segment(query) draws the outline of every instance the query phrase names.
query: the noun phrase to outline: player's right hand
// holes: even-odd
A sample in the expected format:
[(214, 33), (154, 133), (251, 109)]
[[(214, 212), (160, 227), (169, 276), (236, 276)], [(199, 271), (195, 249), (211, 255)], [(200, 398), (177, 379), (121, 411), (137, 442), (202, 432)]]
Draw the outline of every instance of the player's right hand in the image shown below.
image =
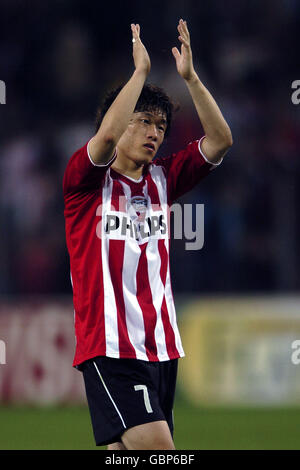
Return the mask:
[(150, 59), (147, 51), (145, 47), (140, 38), (140, 24), (131, 24), (132, 37), (133, 43), (133, 54), (134, 62), (136, 70), (144, 73), (148, 75), (150, 71), (151, 65)]

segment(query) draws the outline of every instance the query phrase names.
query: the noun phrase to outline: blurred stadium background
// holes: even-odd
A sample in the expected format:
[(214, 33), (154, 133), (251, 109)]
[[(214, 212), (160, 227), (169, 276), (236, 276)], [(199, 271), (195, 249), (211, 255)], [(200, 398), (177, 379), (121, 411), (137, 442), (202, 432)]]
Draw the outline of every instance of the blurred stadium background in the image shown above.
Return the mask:
[(76, 0), (0, 0), (0, 79), (6, 83), (6, 104), (0, 108), (0, 238), (0, 346), (6, 345), (5, 364), (0, 364), (0, 449), (95, 449), (80, 373), (71, 367), (74, 349), (73, 316), (69, 267), (64, 235), (62, 176), (69, 157), (92, 136), (96, 108), (107, 89), (128, 79), (132, 70), (130, 22), (141, 23), (142, 36), (151, 56), (152, 68), (149, 80), (165, 88), (182, 107), (175, 117), (173, 131), (159, 153), (166, 155), (202, 135), (190, 97), (175, 69), (171, 49), (177, 42), (176, 22), (181, 17), (187, 20), (190, 28), (195, 65), (200, 77), (216, 99), (232, 129), (234, 144), (220, 169), (180, 201), (205, 204), (205, 244), (201, 251), (185, 251), (184, 240), (173, 240), (171, 264), (173, 287), (186, 357), (180, 361), (180, 372), (175, 411), (175, 442), (178, 449), (300, 449), (300, 366), (292, 363), (292, 342), (300, 338), (300, 305), (299, 220), (300, 199), (299, 189), (300, 107), (291, 103), (291, 82), (300, 78), (297, 46), (299, 34), (300, 3), (296, 0), (156, 1), (101, 2)]

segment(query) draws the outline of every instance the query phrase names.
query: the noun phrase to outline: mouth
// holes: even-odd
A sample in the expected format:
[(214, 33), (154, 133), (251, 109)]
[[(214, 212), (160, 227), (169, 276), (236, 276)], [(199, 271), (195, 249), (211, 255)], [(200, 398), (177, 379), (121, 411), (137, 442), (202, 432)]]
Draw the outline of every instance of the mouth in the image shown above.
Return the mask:
[(154, 144), (150, 143), (145, 144), (143, 146), (149, 150), (153, 152), (155, 151), (155, 147)]

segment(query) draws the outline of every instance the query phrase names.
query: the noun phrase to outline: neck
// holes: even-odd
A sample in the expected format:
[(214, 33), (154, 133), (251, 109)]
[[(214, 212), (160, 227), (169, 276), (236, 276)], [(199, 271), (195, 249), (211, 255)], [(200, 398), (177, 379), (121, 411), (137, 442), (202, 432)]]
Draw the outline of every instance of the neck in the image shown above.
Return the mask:
[(133, 161), (133, 160), (126, 158), (122, 158), (118, 153), (116, 159), (111, 166), (117, 172), (130, 177), (137, 180), (142, 176), (144, 165), (144, 163), (139, 163)]

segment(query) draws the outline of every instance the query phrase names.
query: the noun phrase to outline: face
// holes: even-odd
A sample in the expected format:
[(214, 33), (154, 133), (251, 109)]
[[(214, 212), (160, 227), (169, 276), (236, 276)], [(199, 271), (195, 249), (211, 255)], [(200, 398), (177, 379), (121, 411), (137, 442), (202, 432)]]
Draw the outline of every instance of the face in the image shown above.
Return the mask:
[(132, 160), (138, 164), (146, 164), (152, 161), (164, 139), (165, 132), (167, 127), (166, 115), (160, 111), (156, 112), (145, 111), (145, 112), (134, 112), (126, 130), (120, 139), (117, 146), (119, 155), (125, 158)]

